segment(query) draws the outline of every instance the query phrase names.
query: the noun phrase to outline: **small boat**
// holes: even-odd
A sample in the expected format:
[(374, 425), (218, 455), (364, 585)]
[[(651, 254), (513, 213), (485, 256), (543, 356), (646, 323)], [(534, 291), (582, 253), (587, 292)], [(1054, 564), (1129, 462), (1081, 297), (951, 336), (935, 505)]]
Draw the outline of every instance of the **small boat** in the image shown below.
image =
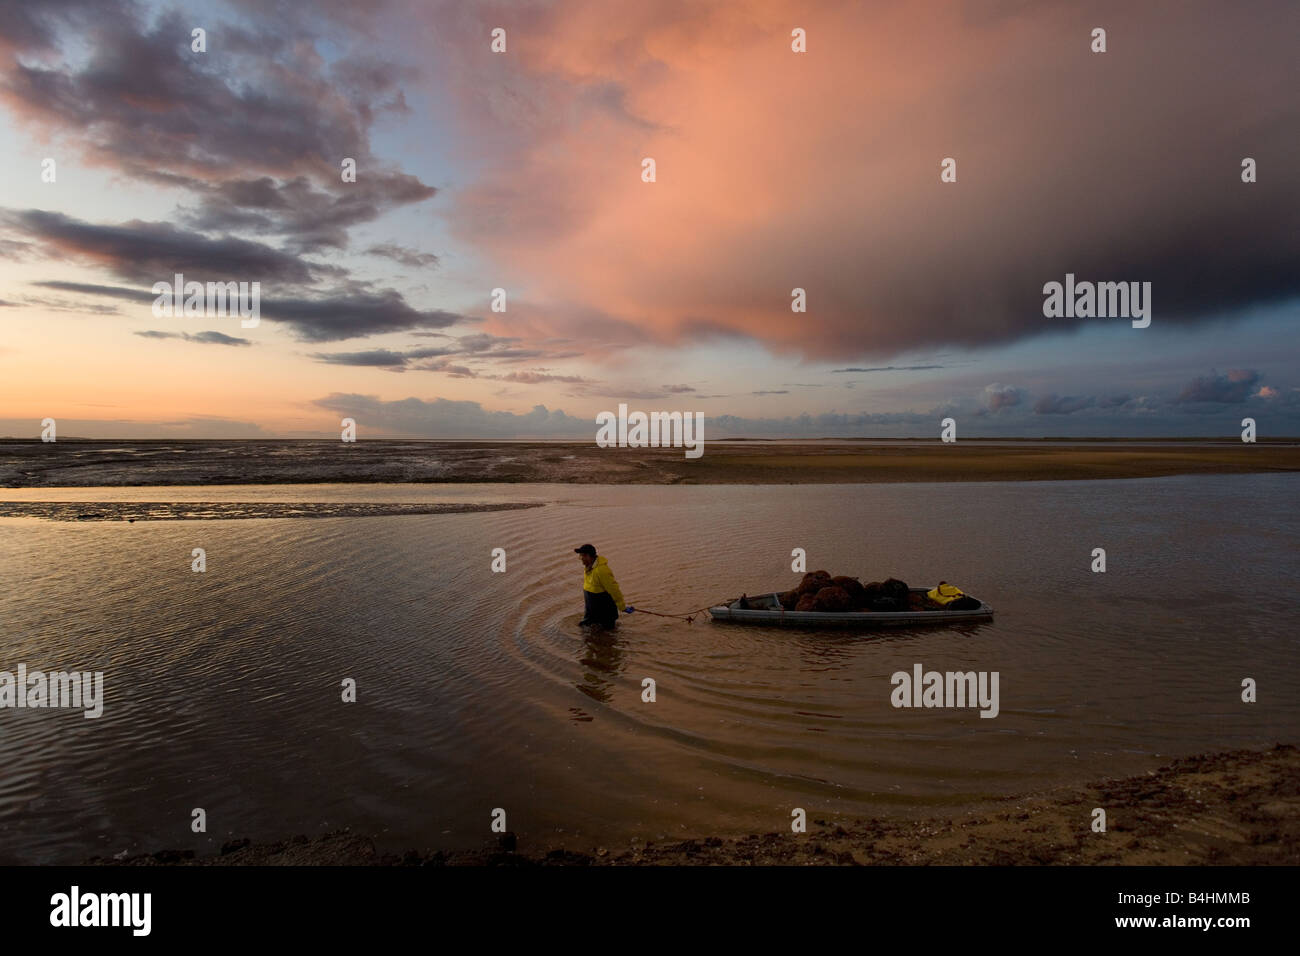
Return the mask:
[[(709, 614), (714, 621), (775, 626), (818, 627), (839, 627), (850, 626), (867, 627), (927, 625), (992, 620), (994, 609), (982, 601), (979, 608), (964, 610), (952, 610), (940, 608), (902, 611), (851, 611), (837, 612), (784, 610), (776, 592), (757, 596), (745, 596), (746, 608), (741, 607), (739, 598), (708, 608)], [(914, 588), (909, 590), (914, 595), (925, 595), (926, 589)]]

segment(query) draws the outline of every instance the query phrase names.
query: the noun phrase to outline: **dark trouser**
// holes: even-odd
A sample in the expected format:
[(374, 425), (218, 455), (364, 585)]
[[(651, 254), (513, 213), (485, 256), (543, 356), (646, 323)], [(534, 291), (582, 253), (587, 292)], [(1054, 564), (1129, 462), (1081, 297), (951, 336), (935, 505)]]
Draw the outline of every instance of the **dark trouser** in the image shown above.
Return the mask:
[(615, 623), (618, 617), (618, 609), (611, 596), (607, 592), (594, 593), (584, 589), (585, 612), (584, 623), (609, 627)]

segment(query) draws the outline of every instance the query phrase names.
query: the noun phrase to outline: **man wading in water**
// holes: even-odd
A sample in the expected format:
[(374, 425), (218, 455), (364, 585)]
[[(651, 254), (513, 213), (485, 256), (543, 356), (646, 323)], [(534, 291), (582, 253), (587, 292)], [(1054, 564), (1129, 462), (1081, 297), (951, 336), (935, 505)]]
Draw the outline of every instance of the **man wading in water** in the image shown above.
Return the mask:
[(579, 555), (585, 570), (583, 589), (585, 605), (585, 614), (580, 626), (591, 626), (612, 627), (618, 618), (618, 609), (621, 605), (625, 613), (633, 613), (635, 609), (624, 604), (623, 596), (605, 557), (598, 557), (595, 548), (589, 543), (573, 550)]

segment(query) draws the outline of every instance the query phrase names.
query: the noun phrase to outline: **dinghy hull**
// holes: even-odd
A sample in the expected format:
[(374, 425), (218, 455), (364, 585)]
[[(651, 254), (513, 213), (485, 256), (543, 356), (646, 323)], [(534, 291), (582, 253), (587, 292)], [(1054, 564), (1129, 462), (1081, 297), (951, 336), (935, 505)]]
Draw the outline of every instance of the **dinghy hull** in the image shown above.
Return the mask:
[[(712, 620), (729, 623), (811, 628), (830, 627), (857, 627), (866, 628), (936, 625), (992, 620), (994, 609), (982, 600), (979, 608), (964, 610), (932, 609), (901, 611), (855, 611), (833, 612), (784, 610), (776, 592), (747, 597), (748, 608), (739, 608), (739, 598), (708, 608)], [(924, 595), (926, 590), (913, 588), (911, 593)]]

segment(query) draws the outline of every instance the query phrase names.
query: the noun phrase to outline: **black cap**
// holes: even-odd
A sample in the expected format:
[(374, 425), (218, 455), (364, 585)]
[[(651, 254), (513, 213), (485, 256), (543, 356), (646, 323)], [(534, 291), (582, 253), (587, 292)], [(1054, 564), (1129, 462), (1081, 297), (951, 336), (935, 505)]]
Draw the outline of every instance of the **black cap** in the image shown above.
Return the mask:
[(587, 554), (595, 557), (597, 553), (593, 545), (589, 544), (584, 544), (578, 548), (574, 549), (575, 553), (583, 554)]

